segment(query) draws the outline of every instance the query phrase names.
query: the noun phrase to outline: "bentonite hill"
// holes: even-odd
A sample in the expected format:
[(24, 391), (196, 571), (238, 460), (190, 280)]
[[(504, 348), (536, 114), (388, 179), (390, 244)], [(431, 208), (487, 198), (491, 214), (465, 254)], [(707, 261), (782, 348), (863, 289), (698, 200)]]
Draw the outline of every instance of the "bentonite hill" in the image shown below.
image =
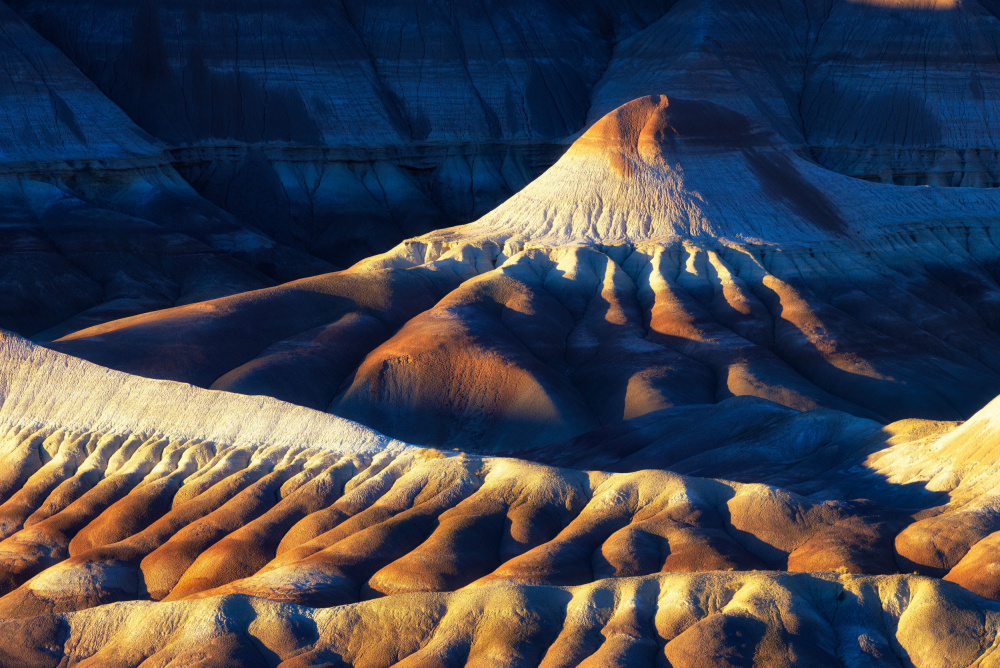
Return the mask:
[(1000, 0), (8, 0), (0, 3), (0, 667), (137, 667), (778, 666), (1000, 667)]

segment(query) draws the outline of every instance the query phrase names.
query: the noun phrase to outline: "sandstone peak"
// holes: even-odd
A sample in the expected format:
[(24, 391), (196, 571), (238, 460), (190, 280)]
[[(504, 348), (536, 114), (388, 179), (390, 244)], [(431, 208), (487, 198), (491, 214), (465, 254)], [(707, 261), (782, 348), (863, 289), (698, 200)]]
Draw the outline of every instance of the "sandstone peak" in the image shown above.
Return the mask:
[(488, 238), (515, 250), (531, 245), (578, 243), (620, 244), (682, 238), (710, 238), (759, 244), (809, 244), (878, 237), (904, 228), (913, 230), (936, 226), (945, 219), (969, 221), (1000, 203), (997, 192), (985, 189), (932, 187), (903, 188), (851, 178), (826, 169), (795, 150), (788, 142), (764, 124), (740, 112), (708, 100), (652, 95), (634, 99), (606, 114), (578, 139), (556, 164), (512, 198), (473, 224), (425, 235), (431, 242)]
[(670, 170), (673, 161), (688, 153), (708, 153), (718, 151), (738, 151), (774, 143), (773, 134), (756, 124), (744, 115), (708, 101), (670, 98), (664, 95), (652, 95), (631, 101), (614, 110), (595, 123), (568, 151), (567, 156), (603, 155), (616, 173), (623, 178), (633, 177), (643, 168)]
[(821, 186), (826, 179), (843, 179), (799, 158), (783, 140), (756, 121), (736, 111), (706, 100), (651, 95), (633, 100), (608, 113), (579, 138), (553, 167), (506, 203), (464, 230), (466, 235), (481, 233), (517, 240), (563, 243), (568, 241), (635, 242), (664, 237), (721, 237), (776, 241), (825, 239), (847, 235), (852, 227)]

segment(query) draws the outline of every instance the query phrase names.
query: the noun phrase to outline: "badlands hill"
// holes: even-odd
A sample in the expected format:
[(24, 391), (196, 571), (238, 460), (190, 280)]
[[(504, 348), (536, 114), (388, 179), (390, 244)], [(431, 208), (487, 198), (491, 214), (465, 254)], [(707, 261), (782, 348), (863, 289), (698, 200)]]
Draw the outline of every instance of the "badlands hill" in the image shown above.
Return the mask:
[(361, 1), (12, 0), (0, 5), (1, 112), (0, 385), (0, 665), (37, 666), (574, 666), (988, 666), (996, 663), (1000, 617), (1000, 252), (998, 3), (990, 0), (673, 0)]
[[(404, 117), (399, 96), (380, 82), (374, 59), (353, 23), (364, 7), (336, 10), (311, 3), (274, 3), (273, 16), (252, 16), (241, 3), (200, 8), (196, 3), (139, 3), (120, 2), (12, 5), (54, 41), (49, 43), (2, 3), (0, 52), (8, 82), (3, 91), (5, 131), (0, 141), (4, 235), (0, 266), (6, 289), (0, 304), (0, 326), (45, 339), (125, 316), (246, 291), (326, 272), (437, 226), (466, 221), (485, 211), (550, 165), (564, 148), (554, 139), (574, 132), (585, 124), (587, 92), (606, 62), (611, 40), (651, 22), (654, 3), (609, 17), (598, 6), (586, 22), (568, 33), (559, 58), (553, 62), (541, 35), (566, 16), (550, 8), (547, 23), (514, 24), (478, 58), (495, 58), (527, 29), (540, 31), (518, 57), (523, 61), (488, 96), (525, 110), (524, 132), (509, 141), (488, 121), (497, 119), (490, 106), (468, 114), (438, 142), (415, 130), (425, 148), (408, 148), (417, 119)], [(449, 61), (489, 24), (490, 15), (474, 12), (461, 20), (474, 34), (451, 36), (447, 52), (420, 55), (413, 69), (442, 70), (435, 62)], [(476, 84), (457, 71), (418, 86), (417, 96), (467, 101), (476, 99)], [(558, 80), (557, 96), (575, 90), (576, 99), (567, 109), (553, 99), (526, 106), (512, 97), (514, 90), (542, 91)], [(416, 26), (444, 37), (455, 26), (434, 12)], [(579, 44), (592, 41), (606, 45), (577, 73)], [(386, 6), (384, 15), (410, 22), (405, 13)], [(184, 64), (176, 79), (172, 69), (177, 61)]]
[[(6, 333), (0, 341), (0, 458), (1, 653), (6, 664), (134, 666), (144, 662), (212, 665), (354, 666), (498, 664), (503, 665), (882, 665), (989, 665), (1000, 624), (999, 604), (975, 595), (1000, 596), (993, 545), (1000, 528), (994, 493), (1000, 414), (993, 404), (963, 426), (909, 420), (886, 427), (830, 411), (816, 411), (779, 430), (766, 421), (787, 411), (762, 400), (729, 400), (709, 415), (689, 415), (691, 432), (723, 434), (711, 475), (749, 475), (744, 462), (730, 454), (749, 450), (765, 460), (780, 451), (786, 488), (683, 475), (659, 469), (606, 473), (406, 446), (345, 420), (285, 403), (129, 376), (55, 353)], [(726, 439), (728, 412), (742, 422), (760, 415), (758, 440)], [(850, 439), (847, 448), (827, 449), (823, 426)], [(815, 456), (826, 451), (826, 466), (815, 467)]]
[(990, 189), (892, 186), (840, 176), (797, 156), (779, 135), (748, 117), (709, 101), (651, 96), (629, 102), (600, 120), (545, 174), (484, 218), (466, 226), (430, 233), (344, 271), (222, 299), (138, 316), (77, 332), (50, 344), (55, 349), (132, 373), (250, 394), (263, 394), (348, 417), (409, 442), (498, 452), (545, 445), (654, 411), (752, 395), (798, 410), (831, 408), (881, 422), (905, 418), (958, 419), (968, 417), (1000, 392), (995, 235), (991, 214), (1000, 204), (1000, 192)]

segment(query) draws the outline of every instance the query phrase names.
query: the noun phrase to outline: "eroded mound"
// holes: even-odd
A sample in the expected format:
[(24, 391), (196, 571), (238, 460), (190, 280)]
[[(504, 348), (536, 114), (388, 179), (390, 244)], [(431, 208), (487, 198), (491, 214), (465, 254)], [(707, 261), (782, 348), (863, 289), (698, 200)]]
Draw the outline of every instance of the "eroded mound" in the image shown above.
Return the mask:
[(733, 396), (756, 396), (799, 410), (829, 407), (873, 420), (966, 418), (1000, 392), (999, 256), (992, 224), (983, 213), (1000, 204), (1000, 193), (981, 190), (929, 188), (911, 189), (868, 183), (831, 173), (796, 156), (784, 140), (752, 118), (707, 101), (652, 96), (629, 102), (594, 125), (555, 166), (513, 198), (475, 223), (429, 234), (346, 270), (241, 295), (138, 316), (75, 332), (54, 342), (51, 347), (123, 371), (249, 394), (266, 394), (355, 420), (412, 443), (496, 451), (523, 451), (660, 409), (717, 402)]
[[(870, 419), (961, 419), (975, 412), (998, 392), (1000, 348), (995, 307), (998, 289), (991, 259), (996, 253), (988, 227), (890, 236), (859, 258), (850, 244), (778, 249), (705, 242), (654, 243), (630, 246), (530, 248), (507, 258), (495, 244), (459, 243), (449, 247), (413, 243), (375, 265), (222, 300), (160, 312), (88, 330), (51, 344), (58, 349), (124, 371), (250, 394), (264, 394), (349, 417), (407, 442), (494, 451), (522, 451), (665, 408), (712, 403), (734, 396), (756, 396), (796, 409), (832, 408)], [(911, 270), (916, 256), (924, 270)]]
[(6, 434), (0, 529), (0, 561), (3, 574), (0, 616), (10, 618), (81, 609), (119, 600), (172, 600), (237, 592), (311, 606), (335, 606), (389, 594), (456, 590), (467, 585), (501, 581), (572, 586), (602, 579), (666, 572), (774, 569), (868, 573), (895, 572), (892, 536), (907, 523), (909, 513), (866, 502), (819, 501), (767, 486), (719, 482), (658, 471), (612, 474), (549, 468), (516, 460), (453, 456), (416, 449), (375, 455), (305, 448), (228, 446), (210, 441), (62, 430), (10, 428)]
[(836, 174), (796, 154), (791, 145), (764, 122), (709, 100), (656, 95), (630, 101), (597, 120), (552, 168), (493, 211), (466, 227), (429, 234), (426, 239), (448, 242), (486, 237), (516, 249), (534, 243), (634, 243), (667, 237), (713, 237), (760, 244), (815, 244), (849, 238), (872, 238), (900, 228), (910, 230), (944, 219), (971, 220), (997, 205), (998, 194), (985, 190), (907, 189), (866, 182)]

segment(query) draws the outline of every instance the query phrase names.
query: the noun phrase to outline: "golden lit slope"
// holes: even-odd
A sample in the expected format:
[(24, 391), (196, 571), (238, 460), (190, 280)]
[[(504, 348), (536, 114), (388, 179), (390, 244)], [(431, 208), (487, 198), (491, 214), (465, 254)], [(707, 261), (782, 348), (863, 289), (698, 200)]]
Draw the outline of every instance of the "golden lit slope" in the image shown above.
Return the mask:
[(353, 422), (283, 403), (267, 397), (249, 397), (201, 390), (184, 384), (150, 380), (110, 370), (39, 347), (16, 335), (0, 330), (0, 421), (15, 430), (41, 428), (74, 432), (89, 430), (147, 437), (168, 434), (174, 439), (186, 440), (195, 439), (241, 446), (266, 443), (275, 447), (310, 446), (333, 451), (347, 450), (353, 453), (393, 451), (404, 446)]
[(86, 611), (0, 622), (0, 631), (7, 640), (1, 658), (7, 665), (104, 667), (111, 668), (142, 665), (280, 666), (286, 668), (314, 666), (353, 666), (369, 668), (396, 666), (522, 665), (543, 667), (669, 665), (680, 667), (709, 667), (818, 665), (952, 667), (995, 665), (1000, 607), (947, 583), (914, 576), (865, 577), (762, 573), (713, 573), (709, 574), (671, 574), (603, 581), (579, 587), (493, 585), (447, 594), (419, 594), (388, 597), (351, 606), (315, 609), (238, 595), (172, 603), (118, 603)]
[[(880, 426), (830, 411), (793, 420), (794, 412), (760, 401), (725, 402), (712, 414), (693, 413), (684, 428), (667, 414), (659, 418), (708, 440), (698, 447), (706, 458), (688, 468), (754, 480), (776, 475), (769, 463), (773, 452), (783, 464), (777, 478), (790, 486), (817, 493), (819, 500), (761, 485), (718, 482), (664, 472), (586, 473), (511, 460), (411, 449), (343, 420), (279, 402), (130, 377), (36, 347), (9, 335), (4, 340), (4, 473), (0, 510), (0, 553), (6, 564), (4, 614), (21, 616), (50, 609), (75, 609), (122, 598), (177, 598), (208, 591), (238, 591), (298, 602), (340, 604), (382, 593), (454, 589), (479, 578), (565, 584), (668, 570), (765, 567), (804, 570), (845, 568), (854, 572), (894, 572), (892, 537), (909, 522), (906, 508), (926, 509), (949, 501), (942, 493), (892, 497), (893, 454), (908, 443), (933, 458), (939, 447), (922, 445), (948, 425)], [(734, 431), (734, 421), (757, 427), (760, 437)], [(624, 434), (614, 449), (627, 452), (631, 433)], [(860, 493), (878, 503), (844, 503)], [(954, 498), (965, 505), (979, 496)], [(869, 456), (866, 475), (857, 468)]]
[(477, 580), (579, 585), (596, 579), (673, 571), (773, 569), (894, 572), (891, 538), (902, 516), (864, 503), (821, 502), (770, 487), (719, 482), (658, 471), (611, 474), (555, 469), (516, 460), (482, 458), (413, 449), (364, 454), (303, 447), (228, 445), (203, 440), (104, 432), (12, 428), (4, 434), (3, 502), (0, 508), (0, 559), (3, 575), (0, 617), (22, 617), (131, 599), (176, 599), (235, 592), (315, 606), (339, 605), (387, 594), (454, 590)]
[[(995, 597), (1000, 581), (990, 566), (990, 531), (968, 538), (988, 525), (991, 493), (972, 469), (961, 468), (978, 490), (926, 477), (931, 467), (993, 461), (990, 436), (964, 461), (951, 445), (992, 419), (992, 407), (963, 427), (910, 420), (885, 427), (828, 410), (801, 415), (761, 400), (729, 400), (689, 424), (699, 434), (734, 433), (716, 446), (716, 461), (746, 472), (739, 454), (758, 449), (762, 462), (776, 449), (786, 454), (783, 478), (791, 487), (816, 490), (812, 497), (761, 484), (744, 484), (656, 470), (605, 473), (409, 447), (332, 416), (277, 402), (127, 376), (6, 336), (2, 347), (0, 463), (0, 615), (7, 661), (44, 665), (90, 660), (93, 665), (134, 665), (146, 658), (236, 666), (250, 662), (379, 666), (399, 662), (488, 660), (570, 665), (588, 658), (596, 665), (629, 665), (661, 655), (676, 665), (775, 665), (853, 661), (878, 665), (902, 657), (916, 665), (964, 664), (990, 653), (997, 628), (995, 606), (948, 582), (913, 576), (859, 577), (915, 569), (933, 571)], [(946, 569), (921, 559), (929, 547), (948, 553)], [(732, 429), (733, 421), (759, 426), (758, 441)], [(988, 561), (970, 578), (964, 563)], [(617, 435), (626, 451), (631, 432)], [(825, 451), (833, 465), (817, 467)]]

